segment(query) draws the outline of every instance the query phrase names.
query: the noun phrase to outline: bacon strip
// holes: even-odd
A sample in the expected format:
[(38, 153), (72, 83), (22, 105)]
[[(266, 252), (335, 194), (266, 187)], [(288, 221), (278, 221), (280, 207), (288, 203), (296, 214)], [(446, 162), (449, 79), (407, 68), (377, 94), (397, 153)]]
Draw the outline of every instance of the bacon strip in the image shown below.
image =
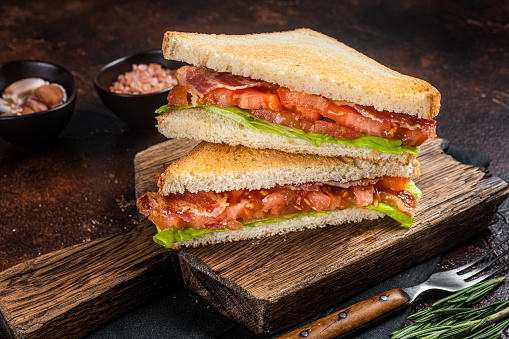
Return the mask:
[(211, 229), (222, 228), (237, 229), (243, 227), (241, 221), (246, 222), (278, 217), (284, 215), (314, 211), (335, 210), (341, 210), (353, 205), (360, 207), (364, 207), (381, 201), (396, 206), (406, 214), (413, 215), (417, 202), (414, 196), (409, 191), (392, 189), (408, 179), (385, 177), (380, 179), (351, 181), (352, 186), (345, 188), (334, 186), (319, 182), (285, 186), (281, 186), (265, 190), (239, 190), (219, 193), (211, 192), (204, 192), (177, 194), (162, 196), (156, 193), (147, 193), (138, 198), (137, 205), (140, 211), (151, 219), (161, 229), (177, 230), (189, 227), (196, 229)]
[(334, 181), (329, 181), (325, 182), (325, 184), (338, 187), (345, 188), (356, 186), (363, 186), (376, 184), (379, 180), (380, 179), (360, 179), (362, 180), (357, 180), (344, 182)]
[(413, 215), (417, 204), (417, 202), (415, 198), (410, 192), (406, 191), (392, 192), (387, 191), (383, 192), (380, 192), (380, 196), (383, 201), (392, 205), (395, 205), (398, 209), (404, 213), (409, 215)]
[(343, 140), (358, 138), (365, 134), (391, 140), (401, 140), (403, 145), (410, 146), (419, 146), (429, 138), (435, 138), (436, 122), (432, 119), (421, 119), (410, 115), (377, 110), (372, 107), (362, 106), (347, 102), (331, 100), (319, 95), (314, 95), (295, 91), (269, 83), (227, 73), (214, 71), (205, 67), (185, 66), (177, 70), (176, 77), (179, 83), (170, 92), (168, 98), (169, 106), (188, 106), (188, 94), (190, 94), (192, 106), (207, 105), (216, 105), (222, 107), (237, 106), (244, 109), (249, 109), (251, 113), (258, 118), (274, 123), (299, 129), (307, 132), (328, 134)]
[(177, 70), (176, 77), (178, 84), (190, 90), (191, 94), (200, 98), (202, 98), (207, 94), (212, 91), (219, 88), (224, 88), (232, 90), (244, 89), (252, 87), (258, 87), (267, 84), (266, 82), (254, 80), (246, 77), (236, 76), (232, 74), (223, 72), (217, 72), (206, 67), (184, 66)]

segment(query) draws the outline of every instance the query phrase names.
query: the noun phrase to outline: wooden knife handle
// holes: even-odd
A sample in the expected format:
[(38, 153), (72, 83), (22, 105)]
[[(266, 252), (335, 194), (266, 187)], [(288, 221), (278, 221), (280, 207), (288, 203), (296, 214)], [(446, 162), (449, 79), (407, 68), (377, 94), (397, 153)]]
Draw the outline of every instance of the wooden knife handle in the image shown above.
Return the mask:
[(335, 338), (375, 319), (405, 304), (409, 299), (408, 295), (401, 289), (392, 289), (360, 302), (303, 326), (295, 330), (281, 336), (277, 339), (292, 339), (299, 338), (304, 339), (319, 338), (323, 339), (328, 338)]

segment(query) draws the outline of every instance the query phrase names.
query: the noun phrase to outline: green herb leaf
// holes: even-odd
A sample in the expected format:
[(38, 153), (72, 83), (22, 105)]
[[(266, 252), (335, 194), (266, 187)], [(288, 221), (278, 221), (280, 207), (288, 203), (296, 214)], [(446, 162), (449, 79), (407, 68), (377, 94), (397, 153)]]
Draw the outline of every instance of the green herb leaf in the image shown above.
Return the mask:
[(256, 222), (243, 223), (243, 226), (248, 227), (255, 227), (273, 223), (281, 222), (283, 221), (292, 219), (305, 216), (312, 217), (319, 217), (335, 211), (333, 210), (327, 210), (325, 211), (315, 211), (307, 213), (296, 214), (280, 216), (281, 217), (254, 221)]
[(407, 185), (406, 190), (408, 190), (418, 199), (422, 199), (422, 194), (421, 190), (417, 187), (413, 181), (409, 181), (411, 182)]
[(377, 206), (371, 205), (365, 207), (370, 210), (375, 210), (385, 214), (400, 223), (403, 227), (409, 229), (412, 225), (414, 220), (414, 216), (408, 215), (402, 212), (395, 206), (386, 204), (380, 201)]
[(451, 338), (498, 338), (502, 332), (509, 324), (509, 305), (509, 301), (499, 302), (476, 309), (470, 308), (462, 308), (461, 306), (474, 304), (478, 302), (482, 299), (505, 279), (505, 276), (497, 279), (488, 280), (457, 292), (434, 303), (430, 309), (411, 315), (406, 319), (415, 321), (415, 323), (391, 334), (391, 339), (411, 339), (438, 338), (442, 339)]
[(168, 230), (161, 230), (156, 225), (158, 232), (157, 234), (153, 236), (153, 240), (157, 243), (167, 248), (171, 248), (172, 244), (178, 242), (188, 240), (201, 235), (209, 233), (217, 232), (221, 232), (228, 231), (228, 228), (211, 230), (205, 229), (195, 230), (191, 228), (186, 228), (183, 230), (172, 231)]

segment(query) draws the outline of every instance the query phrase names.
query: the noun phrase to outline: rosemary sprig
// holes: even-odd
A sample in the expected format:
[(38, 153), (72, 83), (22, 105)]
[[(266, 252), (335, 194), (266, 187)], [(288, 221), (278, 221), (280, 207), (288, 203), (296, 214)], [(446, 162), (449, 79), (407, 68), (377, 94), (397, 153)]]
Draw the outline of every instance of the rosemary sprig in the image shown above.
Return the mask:
[(452, 314), (461, 312), (465, 309), (461, 307), (475, 304), (484, 298), (486, 295), (503, 281), (506, 277), (501, 277), (496, 279), (487, 280), (465, 289), (459, 291), (434, 303), (428, 310), (422, 311), (409, 316), (408, 319), (417, 322), (431, 322), (443, 318), (443, 314)]
[(391, 339), (422, 339), (485, 338), (489, 339), (498, 338), (509, 323), (509, 301), (495, 303), (477, 309), (467, 308), (463, 306), (473, 305), (483, 299), (486, 295), (503, 281), (505, 277), (485, 281), (455, 293), (434, 303), (430, 309), (422, 311), (408, 317), (409, 321), (414, 319), (415, 323), (402, 329), (392, 333)]
[(505, 277), (501, 277), (499, 278), (483, 281), (468, 288), (459, 291), (449, 296), (439, 300), (433, 304), (433, 306), (452, 307), (459, 307), (465, 305), (472, 305), (478, 302), (483, 299), (490, 292), (503, 281), (505, 280)]
[[(406, 327), (403, 329), (392, 333), (391, 339), (425, 339), (438, 338), (442, 339), (465, 338), (483, 338), (486, 334), (489, 339), (493, 333), (498, 333), (500, 325), (509, 321), (506, 317), (509, 317), (509, 301), (505, 301), (492, 304), (479, 309), (469, 309), (463, 314), (459, 313), (455, 316), (444, 319), (438, 323), (419, 323)], [(471, 317), (469, 320), (461, 320), (454, 319), (458, 315), (463, 319), (467, 319)], [(501, 328), (501, 330), (505, 329), (509, 323)]]

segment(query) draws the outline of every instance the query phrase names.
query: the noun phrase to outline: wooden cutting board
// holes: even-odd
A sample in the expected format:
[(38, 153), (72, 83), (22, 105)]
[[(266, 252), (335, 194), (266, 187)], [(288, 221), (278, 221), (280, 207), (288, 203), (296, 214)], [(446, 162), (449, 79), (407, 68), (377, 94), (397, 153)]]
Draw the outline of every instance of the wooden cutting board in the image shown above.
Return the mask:
[[(496, 206), (509, 195), (509, 185), (499, 178), (488, 175), (480, 169), (461, 164), (444, 154), (441, 147), (442, 139), (425, 143), (419, 159), (421, 163), (421, 177), (415, 181), (424, 195), (417, 208), (414, 226), (407, 231), (390, 218), (294, 233), (266, 238), (177, 251), (168, 251), (151, 241), (155, 231), (150, 222), (145, 221), (134, 231), (47, 254), (21, 264), (0, 273), (0, 310), (3, 329), (13, 338), (78, 338), (119, 315), (181, 284), (197, 293), (222, 313), (240, 322), (256, 333), (275, 333), (291, 326), (349, 297), (355, 293), (375, 284), (464, 240), (488, 226), (493, 220)], [(155, 173), (162, 170), (162, 164), (174, 161), (193, 147), (196, 142), (169, 140), (139, 153), (135, 159), (137, 197), (145, 191), (155, 191)]]

